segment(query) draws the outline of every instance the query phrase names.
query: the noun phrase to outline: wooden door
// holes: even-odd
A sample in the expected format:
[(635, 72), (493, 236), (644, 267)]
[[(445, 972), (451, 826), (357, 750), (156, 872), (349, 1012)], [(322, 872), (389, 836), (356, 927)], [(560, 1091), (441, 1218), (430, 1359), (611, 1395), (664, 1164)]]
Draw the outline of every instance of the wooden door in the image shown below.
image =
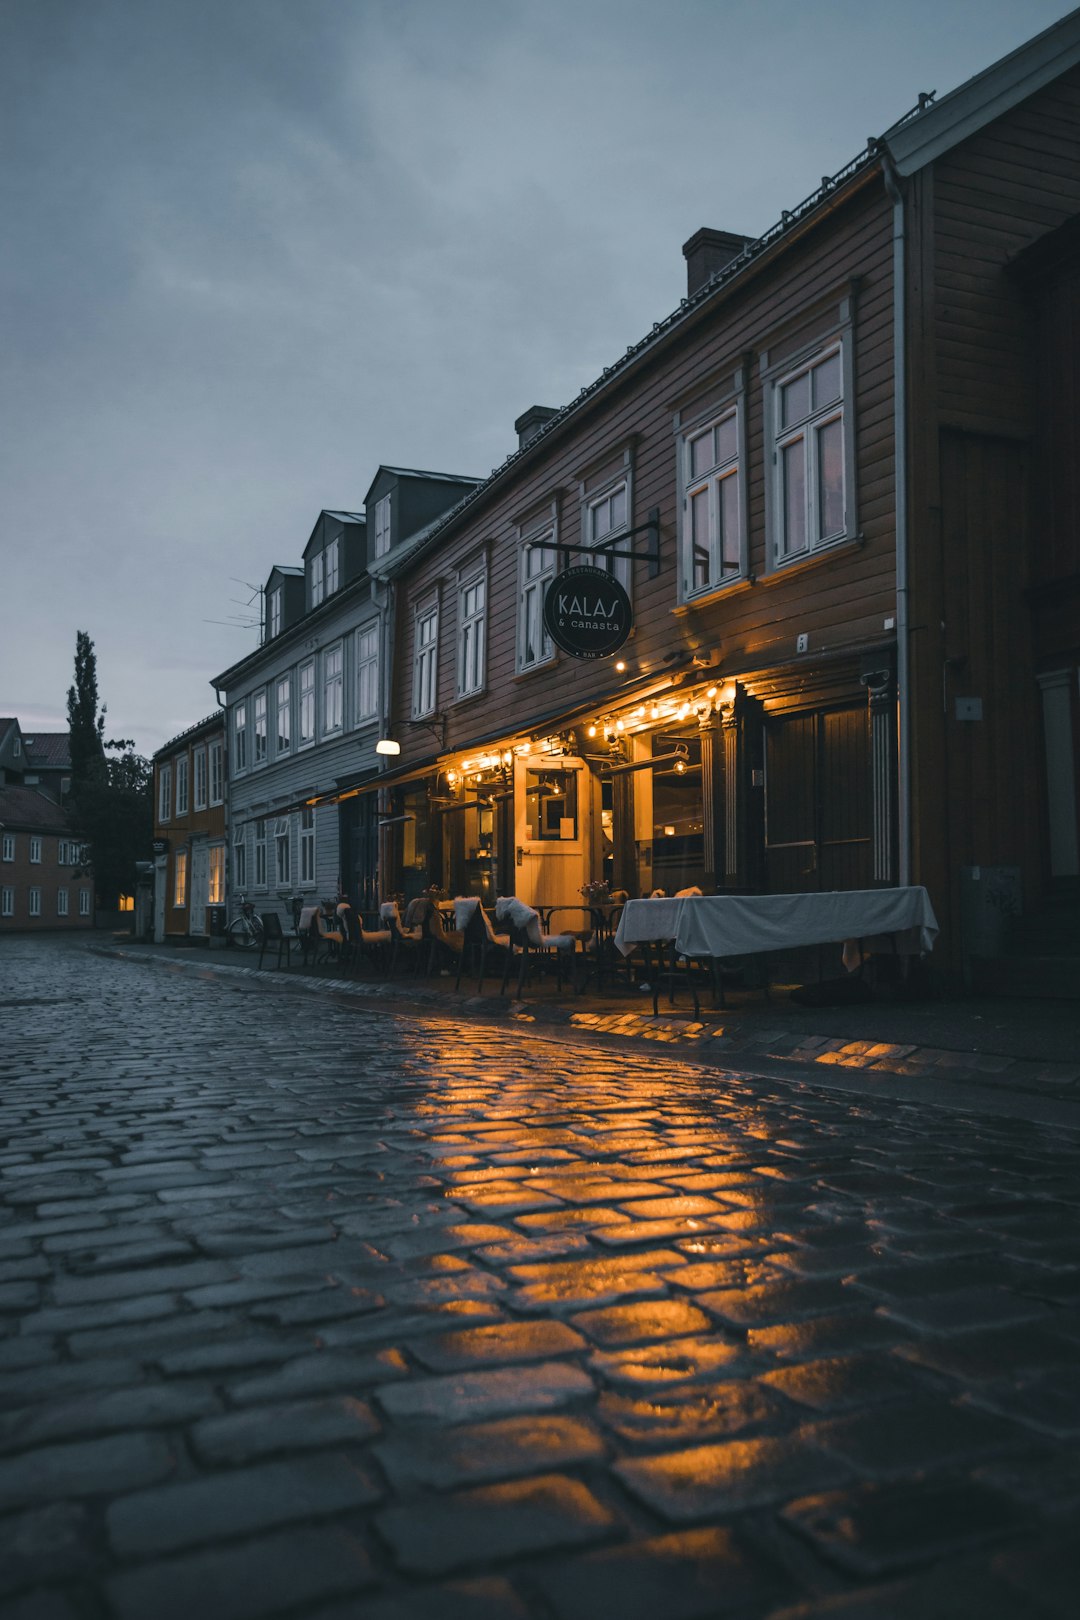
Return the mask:
[(202, 936), (206, 931), (206, 910), (209, 888), (209, 855), (207, 843), (201, 840), (192, 845), (190, 864), (189, 895), (189, 934)]
[(791, 893), (863, 888), (872, 886), (872, 825), (869, 718), (865, 703), (856, 706), (812, 713), (767, 717), (765, 724), (765, 860), (767, 893)]

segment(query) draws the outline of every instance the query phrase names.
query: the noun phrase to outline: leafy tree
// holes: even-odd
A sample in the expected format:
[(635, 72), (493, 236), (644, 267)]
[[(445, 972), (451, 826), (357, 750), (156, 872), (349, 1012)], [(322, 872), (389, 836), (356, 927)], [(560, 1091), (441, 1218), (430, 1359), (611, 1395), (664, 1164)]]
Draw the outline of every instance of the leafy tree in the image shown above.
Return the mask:
[(120, 893), (134, 893), (136, 862), (151, 858), (153, 825), (151, 762), (134, 752), (131, 739), (105, 739), (105, 706), (99, 713), (95, 647), (87, 632), (77, 632), (74, 684), (67, 693), (73, 782), (68, 804), (88, 851), (87, 869), (92, 872), (100, 904), (107, 910), (117, 909)]

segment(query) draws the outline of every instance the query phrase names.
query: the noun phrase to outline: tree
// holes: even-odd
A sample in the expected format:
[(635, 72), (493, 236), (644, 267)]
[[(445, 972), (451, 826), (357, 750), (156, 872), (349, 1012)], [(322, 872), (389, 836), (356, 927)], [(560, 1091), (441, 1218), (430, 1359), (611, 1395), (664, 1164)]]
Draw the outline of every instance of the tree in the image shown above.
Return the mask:
[(148, 760), (135, 753), (130, 739), (105, 740), (105, 706), (99, 713), (95, 647), (87, 632), (77, 632), (74, 685), (67, 691), (72, 778), (69, 806), (88, 851), (87, 867), (92, 873), (100, 904), (107, 910), (116, 910), (121, 893), (134, 893), (136, 862), (151, 859), (153, 824), (152, 793), (152, 768)]

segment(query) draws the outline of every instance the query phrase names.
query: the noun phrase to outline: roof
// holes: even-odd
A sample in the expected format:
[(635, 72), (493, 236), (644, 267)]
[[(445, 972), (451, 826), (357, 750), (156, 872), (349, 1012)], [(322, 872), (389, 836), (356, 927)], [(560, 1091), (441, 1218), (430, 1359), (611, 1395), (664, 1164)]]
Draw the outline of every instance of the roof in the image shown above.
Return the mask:
[(181, 745), (194, 739), (197, 735), (224, 728), (224, 713), (219, 709), (175, 736), (156, 750), (152, 757), (155, 761)]
[(322, 515), (328, 516), (343, 522), (352, 523), (366, 524), (366, 514), (361, 512), (341, 511), (329, 509), (323, 509)]
[(476, 487), (485, 481), (466, 475), (443, 473), (391, 466), (387, 464), (380, 464), (372, 480), (365, 497), (365, 502), (370, 498), (371, 490), (381, 474), (387, 473), (399, 478), (425, 480), (462, 485), (464, 487)]
[(460, 502), (447, 512), (443, 513), (403, 540), (381, 557), (369, 562), (368, 573), (373, 578), (393, 577), (401, 566), (416, 552), (433, 533), (441, 529), (444, 525), (465, 503)]
[(16, 786), (0, 787), (0, 822), (8, 831), (13, 828), (64, 833), (68, 832), (72, 825), (66, 810), (35, 788)]
[(24, 733), (24, 742), (29, 765), (57, 768), (70, 768), (70, 736), (68, 731), (58, 733), (38, 732), (28, 736)]
[(269, 572), (271, 576), (276, 573), (283, 576), (292, 577), (298, 577), (302, 578), (304, 574), (304, 569), (300, 566), (274, 564)]

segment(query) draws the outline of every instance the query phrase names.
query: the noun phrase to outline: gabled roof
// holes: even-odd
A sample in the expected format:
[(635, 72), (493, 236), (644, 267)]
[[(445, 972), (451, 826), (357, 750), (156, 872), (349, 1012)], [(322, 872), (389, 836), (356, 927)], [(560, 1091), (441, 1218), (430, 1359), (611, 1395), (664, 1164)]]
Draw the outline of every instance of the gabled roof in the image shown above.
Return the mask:
[(408, 479), (427, 480), (444, 483), (457, 484), (467, 488), (473, 488), (482, 484), (485, 480), (465, 475), (451, 474), (396, 467), (380, 463), (365, 495), (365, 504), (370, 499), (371, 491), (381, 474), (389, 474), (399, 479)]
[(429, 537), (442, 528), (464, 504), (460, 502), (447, 512), (440, 514), (426, 525), (409, 536), (379, 558), (371, 561), (368, 566), (368, 574), (375, 579), (392, 578), (414, 553), (420, 550)]
[(350, 523), (366, 524), (366, 514), (362, 512), (340, 511), (328, 509), (323, 509), (323, 515), (331, 517), (341, 522)]
[(54, 831), (64, 833), (70, 830), (72, 824), (66, 811), (54, 801), (34, 788), (18, 786), (0, 786), (0, 823), (8, 830)]
[(68, 731), (58, 733), (37, 732), (30, 736), (24, 736), (28, 765), (55, 769), (70, 768), (70, 736)]
[(905, 177), (913, 174), (1080, 63), (1080, 10), (1076, 10), (969, 80), (884, 137), (898, 172)]
[(182, 744), (191, 742), (201, 734), (207, 734), (215, 730), (224, 730), (224, 713), (219, 709), (175, 736), (156, 750), (152, 757), (155, 761), (177, 748)]

